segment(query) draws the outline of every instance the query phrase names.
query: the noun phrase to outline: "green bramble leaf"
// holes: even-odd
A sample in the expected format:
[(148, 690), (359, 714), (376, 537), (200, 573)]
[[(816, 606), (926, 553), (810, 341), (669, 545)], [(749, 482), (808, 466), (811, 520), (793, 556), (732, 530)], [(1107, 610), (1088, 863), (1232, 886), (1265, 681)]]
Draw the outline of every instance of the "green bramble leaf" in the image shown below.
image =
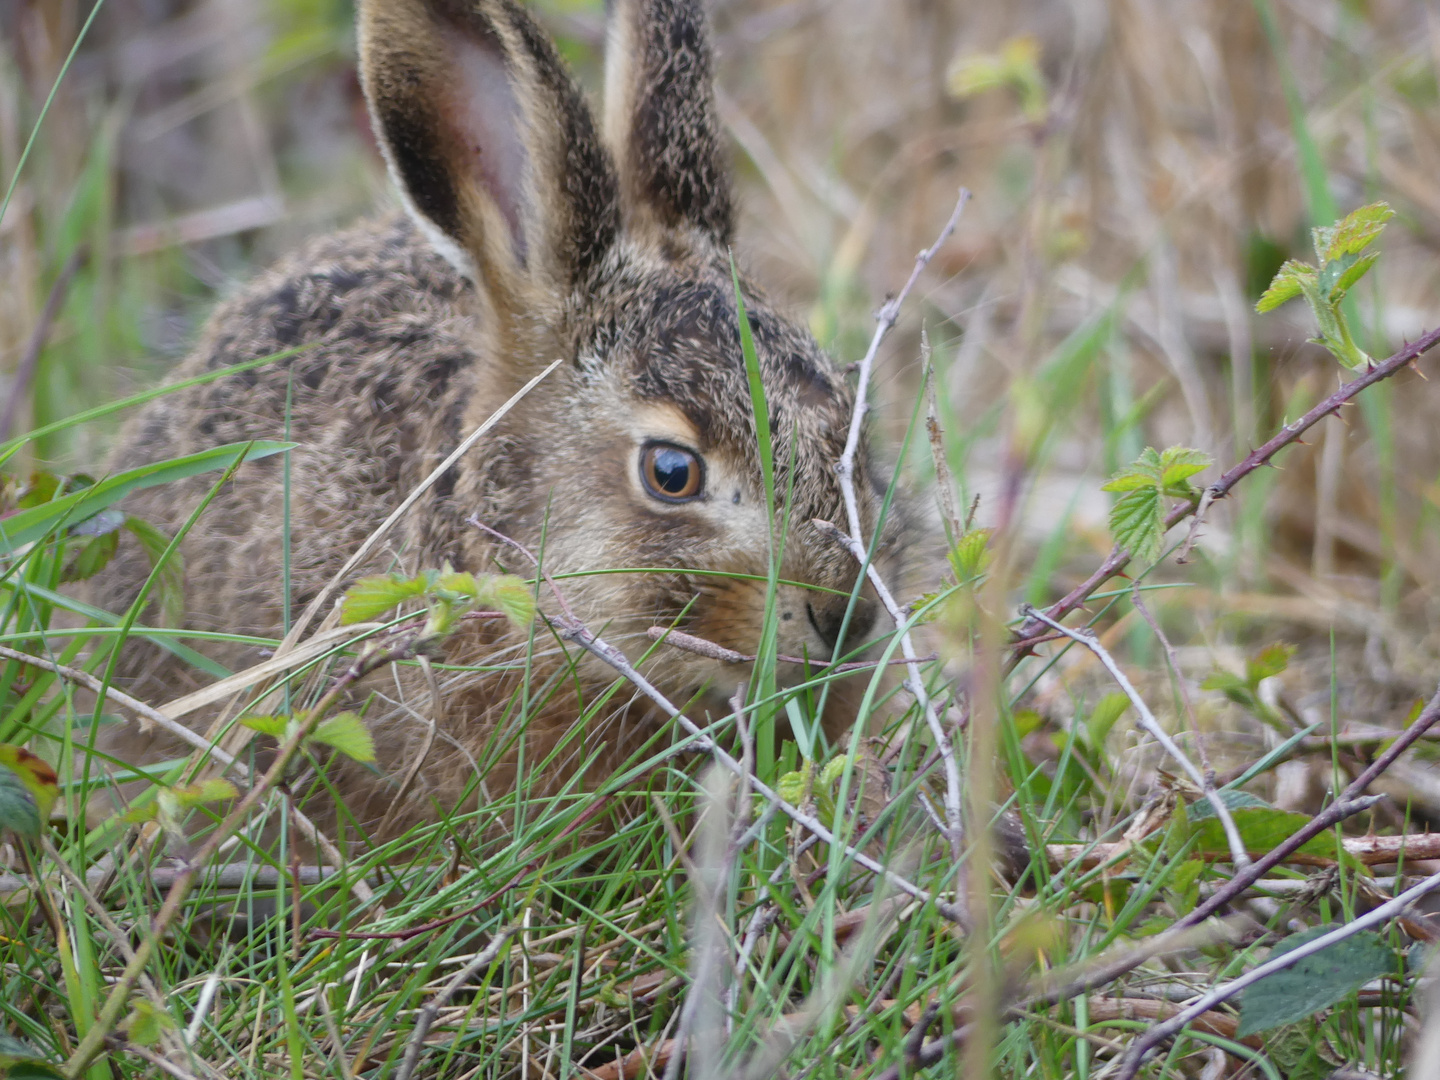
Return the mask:
[(1296, 647), (1289, 644), (1279, 643), (1265, 647), (1254, 657), (1247, 660), (1246, 668), (1248, 684), (1253, 688), (1258, 688), (1258, 684), (1264, 679), (1278, 675), (1287, 669), (1290, 661), (1296, 651)]
[(1380, 235), (1386, 224), (1394, 215), (1393, 209), (1385, 202), (1376, 202), (1356, 209), (1331, 228), (1313, 230), (1317, 256), (1325, 263), (1348, 255), (1357, 255)]
[(309, 740), (329, 746), (338, 752), (364, 764), (373, 764), (376, 760), (373, 737), (363, 722), (354, 712), (344, 712), (319, 723)]
[(132, 1001), (130, 1013), (120, 1025), (129, 1043), (141, 1046), (151, 1046), (159, 1041), (163, 1032), (175, 1026), (173, 1019), (167, 1014), (156, 1008), (148, 999), (138, 996)]
[(993, 535), (993, 528), (973, 528), (964, 533), (949, 554), (949, 560), (958, 581), (962, 583), (975, 579), (987, 568), (990, 557), (988, 545)]
[(1157, 482), (1155, 478), (1140, 472), (1127, 473), (1121, 472), (1102, 486), (1102, 490), (1108, 492), (1123, 492), (1150, 489), (1157, 487)]
[(775, 788), (778, 795), (792, 806), (799, 806), (805, 797), (807, 779), (813, 775), (813, 763), (807, 762), (804, 769), (789, 772), (782, 775), (776, 783)]
[(1303, 283), (1313, 282), (1319, 273), (1312, 265), (1296, 260), (1288, 260), (1279, 268), (1269, 287), (1256, 304), (1256, 312), (1261, 313), (1269, 312), (1286, 302), (1302, 295), (1304, 288)]
[(1156, 486), (1126, 492), (1112, 507), (1109, 520), (1111, 533), (1116, 543), (1138, 560), (1149, 562), (1157, 558), (1160, 553), (1163, 535), (1160, 491)]
[(118, 550), (119, 537), (117, 532), (111, 531), (91, 537), (74, 558), (64, 569), (61, 580), (64, 584), (87, 580), (102, 570), (110, 561)]
[(291, 722), (291, 717), (287, 715), (251, 715), (240, 718), (239, 722), (242, 726), (268, 736), (278, 739), (283, 736)]
[(394, 574), (360, 579), (346, 591), (342, 607), (342, 623), (347, 625), (376, 619), (403, 603), (426, 595), (431, 587), (431, 575), (422, 575), (406, 578)]
[[(1335, 1004), (1369, 981), (1397, 971), (1397, 956), (1376, 931), (1362, 931), (1267, 977), (1243, 992), (1237, 1039), (1286, 1024), (1294, 1023)], [(1272, 960), (1333, 930), (1336, 926), (1319, 926), (1285, 938), (1269, 953)]]
[(173, 805), (178, 809), (186, 809), (202, 805), (230, 800), (238, 797), (238, 791), (232, 783), (220, 778), (210, 778), (187, 785), (170, 788), (169, 793), (174, 801)]
[(1372, 253), (1355, 259), (1337, 281), (1332, 291), (1332, 296), (1341, 297), (1351, 289), (1371, 268), (1379, 259), (1379, 253)]
[(1161, 485), (1167, 493), (1181, 496), (1191, 494), (1188, 479), (1207, 468), (1213, 463), (1213, 459), (1207, 454), (1199, 450), (1182, 447), (1170, 447), (1163, 452), (1160, 459)]
[(519, 577), (511, 575), (494, 575), (479, 579), (476, 599), (477, 605), (501, 612), (517, 628), (526, 628), (533, 622), (536, 612), (535, 596), (532, 587)]

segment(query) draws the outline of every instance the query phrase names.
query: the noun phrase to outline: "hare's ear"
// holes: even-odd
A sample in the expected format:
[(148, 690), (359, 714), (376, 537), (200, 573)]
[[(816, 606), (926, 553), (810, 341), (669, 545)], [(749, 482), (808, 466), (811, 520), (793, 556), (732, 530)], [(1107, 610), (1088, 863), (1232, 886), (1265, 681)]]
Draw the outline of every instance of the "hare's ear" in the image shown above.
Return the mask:
[(700, 0), (609, 0), (610, 25), (606, 69), (605, 135), (616, 156), (627, 213), (643, 222), (653, 221), (667, 228), (690, 226), (700, 230), (721, 246), (729, 246), (733, 231), (732, 199), (712, 81), (712, 53)]
[(513, 0), (363, 0), (359, 18), (361, 71), (374, 125), (393, 175), (411, 209), (444, 254), (472, 276), (500, 302), (524, 302), (531, 285), (562, 294), (579, 285), (613, 243), (620, 223), (614, 166), (596, 133), (593, 118), (548, 38)]

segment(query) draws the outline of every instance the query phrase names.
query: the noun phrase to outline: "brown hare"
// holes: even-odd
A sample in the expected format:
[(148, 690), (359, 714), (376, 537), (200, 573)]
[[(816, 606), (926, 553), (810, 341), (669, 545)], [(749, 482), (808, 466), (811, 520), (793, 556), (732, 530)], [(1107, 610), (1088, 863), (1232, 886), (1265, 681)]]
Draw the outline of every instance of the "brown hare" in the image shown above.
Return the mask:
[[(303, 608), (409, 491), (520, 386), (558, 358), (564, 362), (418, 501), (362, 573), (440, 568), (532, 571), (521, 556), (467, 522), (472, 516), (542, 556), (576, 615), (638, 662), (652, 645), (647, 628), (671, 625), (739, 652), (755, 653), (766, 606), (770, 539), (779, 547), (778, 652), (823, 661), (831, 657), (848, 610), (845, 652), (880, 632), (874, 602), (857, 592), (855, 560), (811, 521), (844, 521), (835, 465), (843, 449), (855, 394), (803, 327), (773, 310), (752, 283), (742, 281), (774, 437), (779, 521), (768, 512), (730, 265), (735, 216), (711, 84), (711, 51), (699, 0), (616, 0), (611, 6), (603, 132), (546, 36), (515, 0), (364, 0), (359, 15), (360, 66), (374, 128), (407, 211), (313, 241), (218, 309), (180, 377), (307, 345), (293, 357), (160, 398), (132, 420), (111, 462), (118, 469), (242, 440), (284, 438), (292, 439), (289, 502), (293, 608)], [(542, 619), (534, 638), (473, 621), (446, 643), (438, 710), (417, 670), (378, 680), (368, 713), (381, 757), (379, 775), (350, 767), (340, 783), (360, 819), (380, 820), (437, 715), (442, 727), (397, 824), (456, 807), (479, 769), (492, 796), (522, 782), (555, 791), (586, 764), (585, 787), (605, 779), (670, 720), (627, 687), (575, 727), (616, 676), (547, 631)], [(244, 465), (183, 541), (186, 626), (276, 637), (282, 632), (283, 464), (278, 456)], [(650, 679), (697, 718), (721, 715), (748, 669), (662, 646), (642, 664)], [(161, 702), (197, 685), (185, 666), (135, 645), (121, 666), (132, 693)], [(133, 496), (129, 510), (171, 530), (183, 523), (214, 478), (200, 477)], [(148, 567), (134, 551), (116, 560), (97, 589), (112, 610), (131, 602)], [(867, 532), (877, 528), (886, 481), (862, 450), (856, 478)], [(832, 691), (824, 724), (833, 735), (851, 721), (863, 677)], [(893, 566), (906, 544), (901, 510), (879, 526), (878, 560)], [(237, 670), (262, 656), (238, 646), (211, 654)], [(548, 589), (540, 592), (541, 613), (557, 610)]]

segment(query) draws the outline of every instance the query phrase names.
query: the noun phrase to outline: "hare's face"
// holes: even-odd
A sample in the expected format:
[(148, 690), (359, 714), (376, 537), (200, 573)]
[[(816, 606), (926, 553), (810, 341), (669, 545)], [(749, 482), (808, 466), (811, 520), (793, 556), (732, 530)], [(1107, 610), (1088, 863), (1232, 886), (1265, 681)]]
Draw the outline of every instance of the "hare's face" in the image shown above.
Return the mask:
[[(844, 449), (854, 395), (806, 331), (776, 314), (751, 293), (745, 303), (760, 365), (773, 447), (775, 505), (767, 499), (749, 381), (741, 347), (734, 287), (727, 265), (712, 257), (672, 261), (634, 256), (615, 271), (586, 307), (568, 391), (532, 446), (536, 465), (520, 530), (535, 537), (543, 530), (546, 562), (552, 573), (566, 574), (562, 588), (572, 606), (633, 655), (650, 645), (650, 627), (674, 627), (745, 655), (756, 653), (768, 610), (773, 610), (780, 654), (824, 662), (865, 642), (875, 627), (875, 604), (864, 591), (853, 599), (858, 568), (850, 554), (814, 526), (815, 519), (844, 523), (841, 493), (834, 467)], [(731, 687), (747, 668), (668, 650), (662, 667), (690, 688), (708, 680), (717, 690)], [(879, 506), (862, 457), (858, 484), (867, 524), (874, 524)], [(879, 559), (893, 559), (899, 533), (893, 525), (882, 536)], [(767, 586), (773, 547), (780, 583), (773, 594)]]
[[(772, 615), (782, 655), (823, 662), (873, 633), (875, 604), (858, 586), (854, 558), (812, 524), (817, 519), (845, 524), (836, 472), (853, 409), (853, 393), (805, 330), (774, 312), (749, 284), (741, 285), (756, 346), (773, 449), (774, 494), (766, 494), (752, 392), (742, 350), (730, 257), (733, 212), (710, 81), (710, 55), (699, 0), (612, 0), (603, 137), (548, 41), (513, 0), (365, 0), (361, 20), (362, 69), (376, 129), (409, 208), (441, 249), (477, 283), (488, 381), (507, 393), (558, 355), (568, 363), (512, 417), (489, 453), (505, 529), (542, 553), (575, 612), (634, 657), (650, 646), (650, 627), (678, 628), (735, 652), (753, 654)], [(728, 688), (746, 669), (665, 648), (653, 667), (674, 689)], [(878, 524), (880, 495), (862, 449), (855, 479), (867, 543)], [(877, 558), (894, 558), (899, 529), (882, 529)], [(781, 584), (769, 588), (773, 560)]]

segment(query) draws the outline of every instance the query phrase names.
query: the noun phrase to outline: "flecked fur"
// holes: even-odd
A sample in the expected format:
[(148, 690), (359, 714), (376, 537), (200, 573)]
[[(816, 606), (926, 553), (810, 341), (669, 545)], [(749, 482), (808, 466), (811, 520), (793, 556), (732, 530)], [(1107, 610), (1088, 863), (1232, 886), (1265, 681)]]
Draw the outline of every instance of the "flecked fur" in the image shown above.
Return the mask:
[[(311, 242), (218, 309), (178, 378), (305, 345), (298, 356), (157, 399), (126, 428), (111, 463), (116, 470), (236, 441), (283, 438), (290, 395), (292, 608), (301, 609), (405, 495), (522, 383), (558, 356), (566, 362), (417, 502), (364, 573), (437, 567), (528, 570), (523, 561), (465, 522), (471, 514), (544, 556), (550, 574), (642, 566), (656, 572), (562, 578), (573, 611), (638, 660), (650, 625), (675, 625), (738, 651), (754, 653), (767, 601), (763, 580), (696, 575), (694, 569), (765, 577), (771, 536), (727, 249), (732, 214), (709, 81), (709, 49), (697, 0), (624, 0), (614, 5), (605, 142), (551, 46), (522, 9), (505, 0), (368, 0), (361, 12), (362, 63), (376, 125), (413, 215), (381, 218)], [(511, 698), (521, 676), (493, 668), (524, 661), (526, 637), (470, 622), (446, 645), (445, 663), (493, 669), (445, 675), (442, 729), (408, 808), (392, 825), (456, 806), (479, 767), (491, 795), (516, 785), (520, 740), (532, 765), (574, 733), (583, 706), (613, 682), (613, 673), (588, 656), (576, 660), (541, 626), (529, 680), (554, 691), (519, 732)], [(781, 578), (846, 593), (856, 581), (853, 560), (809, 524), (815, 518), (844, 521), (834, 464), (843, 449), (854, 393), (804, 329), (774, 311), (754, 284), (743, 284), (777, 448), (777, 490), (790, 493)], [(244, 465), (183, 543), (188, 627), (278, 637), (282, 624), (282, 462), (277, 456)], [(380, 777), (351, 767), (342, 774), (348, 804), (364, 820), (382, 817), (436, 710), (416, 672), (373, 682), (383, 699), (369, 714), (382, 757)], [(555, 791), (598, 746), (586, 785), (605, 777), (660, 731), (667, 719), (626, 689), (528, 783)], [(747, 671), (665, 648), (644, 669), (673, 700), (718, 710)], [(825, 591), (780, 587), (780, 652), (826, 657), (846, 600)], [(672, 504), (648, 496), (638, 478), (639, 447), (655, 437), (691, 448), (705, 460), (706, 497)], [(161, 702), (194, 688), (194, 676), (172, 658), (135, 644), (121, 666), (132, 693)], [(135, 494), (126, 509), (173, 531), (215, 479), (204, 476)], [(133, 598), (148, 570), (142, 553), (126, 549), (96, 586), (97, 600), (118, 611)], [(510, 129), (499, 132), (474, 102), (455, 104), (453, 82), (493, 85), (494, 70), (504, 71)], [(863, 452), (858, 480), (866, 527), (873, 527), (883, 493)], [(893, 566), (904, 546), (903, 510), (886, 523), (878, 558)], [(833, 733), (853, 719), (853, 695), (841, 690), (824, 720)], [(260, 660), (259, 653), (238, 646), (211, 652), (235, 670)], [(852, 618), (850, 641), (869, 633), (875, 606), (863, 598)], [(172, 746), (128, 741), (126, 753), (155, 756)], [(445, 56), (470, 74), (449, 80)]]

